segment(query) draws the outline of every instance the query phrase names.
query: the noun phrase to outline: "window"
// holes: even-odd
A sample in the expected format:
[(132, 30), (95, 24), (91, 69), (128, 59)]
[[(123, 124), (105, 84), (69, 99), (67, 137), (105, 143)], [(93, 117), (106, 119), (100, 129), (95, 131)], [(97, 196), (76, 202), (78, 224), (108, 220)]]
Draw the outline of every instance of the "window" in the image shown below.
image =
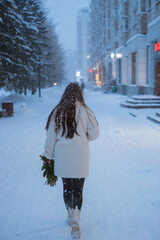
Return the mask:
[(118, 19), (116, 19), (114, 23), (114, 26), (115, 30), (118, 30)]
[(128, 2), (123, 2), (122, 9), (122, 15), (126, 15), (127, 17), (128, 13)]
[(111, 36), (111, 32), (112, 31), (108, 30), (108, 37), (110, 40)]
[(110, 82), (112, 79), (112, 65), (113, 64), (109, 63), (109, 67), (108, 78)]
[(146, 12), (146, 0), (138, 0), (138, 13), (141, 13)]
[(146, 84), (149, 84), (149, 78), (148, 74), (149, 68), (149, 46), (147, 46), (147, 75)]
[(118, 8), (117, 7), (113, 7), (113, 14), (116, 19), (118, 16)]
[(106, 30), (107, 29), (103, 28), (103, 37), (106, 37)]
[(150, 9), (151, 7), (151, 0), (148, 0), (147, 8)]
[(115, 30), (115, 40), (114, 38), (115, 42), (118, 42), (118, 30)]
[(155, 3), (155, 8), (156, 6), (155, 11), (156, 14), (155, 14), (157, 18), (159, 15), (160, 17), (160, 0), (159, 1), (157, 0)]
[(110, 26), (110, 19), (108, 17), (107, 22), (107, 27), (109, 30)]
[(123, 32), (127, 32), (128, 30), (128, 17), (124, 17), (122, 20), (122, 24), (124, 24), (122, 26)]
[(141, 0), (141, 12), (145, 12), (146, 10), (146, 8), (145, 3), (146, 5), (145, 1), (146, 0)]
[(131, 56), (132, 58), (132, 84), (136, 84), (136, 52), (133, 52)]

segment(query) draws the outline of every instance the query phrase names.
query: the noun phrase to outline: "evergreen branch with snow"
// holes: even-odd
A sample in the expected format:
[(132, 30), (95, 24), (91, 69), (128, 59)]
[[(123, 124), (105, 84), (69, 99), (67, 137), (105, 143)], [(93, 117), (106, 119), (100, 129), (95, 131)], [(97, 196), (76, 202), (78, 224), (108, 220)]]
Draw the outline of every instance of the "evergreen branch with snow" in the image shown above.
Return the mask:
[(51, 186), (55, 186), (57, 181), (58, 181), (58, 177), (56, 175), (55, 177), (54, 170), (54, 162), (53, 158), (52, 160), (47, 159), (45, 156), (41, 156), (40, 154), (41, 159), (43, 162), (42, 168), (41, 169), (43, 172), (43, 177), (46, 177), (46, 182), (44, 183)]

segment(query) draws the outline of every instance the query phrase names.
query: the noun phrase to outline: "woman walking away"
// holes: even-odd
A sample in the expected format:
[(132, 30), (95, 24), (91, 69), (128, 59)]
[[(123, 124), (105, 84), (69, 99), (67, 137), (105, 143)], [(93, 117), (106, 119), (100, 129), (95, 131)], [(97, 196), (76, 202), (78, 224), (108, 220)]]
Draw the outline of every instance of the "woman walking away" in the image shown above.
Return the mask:
[(66, 88), (59, 103), (53, 110), (50, 114), (46, 125), (47, 135), (45, 143), (45, 147), (44, 156), (48, 159), (55, 159), (54, 166), (55, 175), (62, 178), (63, 186), (63, 193), (64, 201), (68, 214), (68, 218), (67, 223), (72, 227), (71, 234), (74, 239), (79, 239), (81, 234), (80, 229), (80, 213), (82, 205), (82, 199), (83, 187), (85, 179), (89, 173), (89, 160), (90, 156), (89, 147), (89, 141), (95, 140), (99, 135), (99, 129), (97, 121), (93, 113), (86, 105), (84, 101), (82, 91), (80, 87), (77, 83), (70, 83)]

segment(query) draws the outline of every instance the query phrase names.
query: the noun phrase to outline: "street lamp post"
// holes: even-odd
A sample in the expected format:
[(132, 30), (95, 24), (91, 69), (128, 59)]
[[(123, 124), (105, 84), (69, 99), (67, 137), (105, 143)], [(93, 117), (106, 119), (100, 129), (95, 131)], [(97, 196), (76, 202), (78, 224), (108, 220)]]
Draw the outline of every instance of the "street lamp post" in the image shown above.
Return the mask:
[(80, 71), (76, 71), (77, 82), (79, 83), (80, 81), (81, 75)]

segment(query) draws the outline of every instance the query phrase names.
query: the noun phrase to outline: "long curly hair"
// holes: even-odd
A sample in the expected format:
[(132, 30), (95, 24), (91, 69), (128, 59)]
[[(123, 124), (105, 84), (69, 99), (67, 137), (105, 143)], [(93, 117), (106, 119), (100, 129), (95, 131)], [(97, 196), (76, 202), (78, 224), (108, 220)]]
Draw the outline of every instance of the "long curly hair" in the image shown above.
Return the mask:
[(76, 103), (77, 101), (81, 103), (85, 108), (87, 108), (86, 104), (85, 104), (82, 91), (80, 87), (77, 83), (70, 83), (66, 88), (58, 105), (53, 109), (48, 118), (48, 120), (46, 126), (46, 131), (49, 127), (50, 122), (54, 112), (55, 130), (57, 134), (61, 127), (63, 128), (62, 134), (62, 138), (66, 133), (66, 138), (73, 138), (73, 137), (75, 133), (78, 135), (79, 135), (77, 131), (77, 123), (75, 119), (76, 111)]

